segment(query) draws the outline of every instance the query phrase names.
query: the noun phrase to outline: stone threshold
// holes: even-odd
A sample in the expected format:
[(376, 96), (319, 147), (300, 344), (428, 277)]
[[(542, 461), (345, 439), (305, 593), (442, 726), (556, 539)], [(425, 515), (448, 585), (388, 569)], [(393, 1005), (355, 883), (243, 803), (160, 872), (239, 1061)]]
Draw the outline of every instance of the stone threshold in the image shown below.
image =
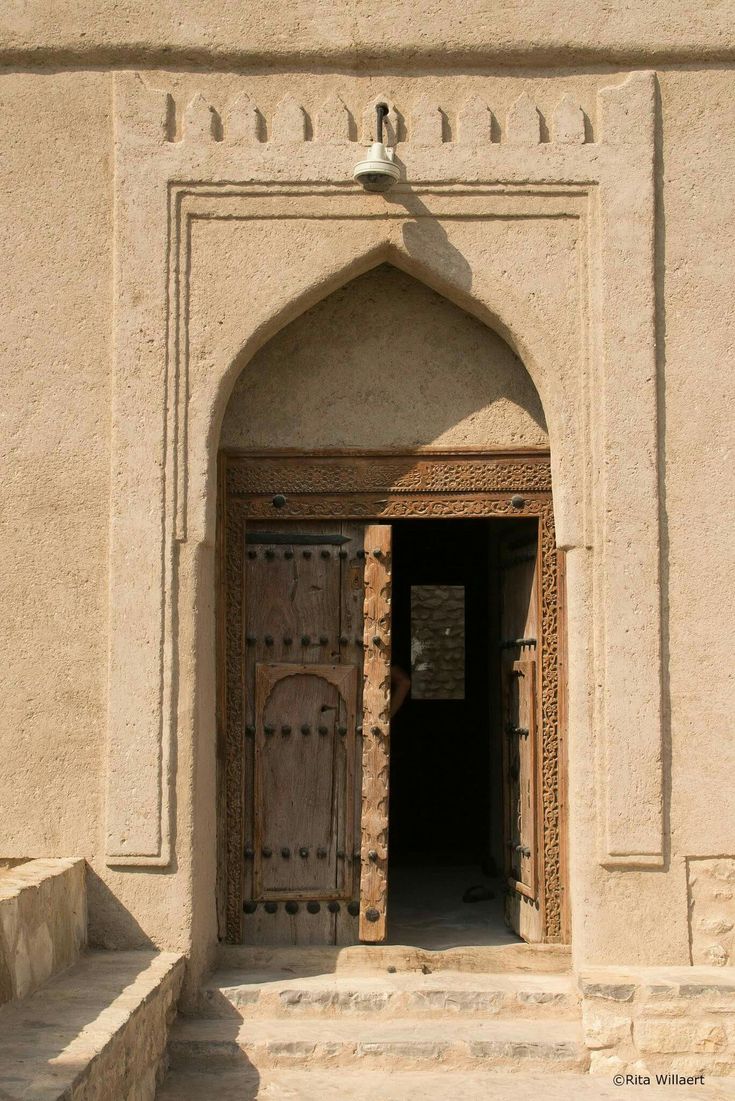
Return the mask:
[(504, 972), (548, 974), (571, 973), (571, 950), (568, 946), (548, 944), (528, 944), (520, 942), (495, 946), (475, 946), (439, 949), (434, 950), (406, 945), (353, 945), (344, 947), (320, 946), (297, 946), (279, 947), (236, 945), (220, 945), (217, 964), (221, 969), (259, 971), (281, 970), (302, 976), (358, 971), (364, 974), (385, 972), (391, 966), (398, 972), (429, 968), (433, 971), (445, 970), (484, 973)]

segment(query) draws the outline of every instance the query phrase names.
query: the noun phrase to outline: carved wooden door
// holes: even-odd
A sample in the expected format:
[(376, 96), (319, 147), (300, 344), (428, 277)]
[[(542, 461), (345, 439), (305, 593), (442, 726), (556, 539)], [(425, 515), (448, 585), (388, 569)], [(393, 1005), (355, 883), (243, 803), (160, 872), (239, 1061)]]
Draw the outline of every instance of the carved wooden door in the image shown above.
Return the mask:
[(360, 921), (359, 934), (361, 940), (376, 943), (385, 939), (387, 928), (388, 830), (390, 743), (391, 643), (391, 528), (386, 525), (368, 525), (365, 530), (365, 540), (364, 661), (362, 777)]
[(500, 558), (501, 689), (503, 720), (503, 753), (507, 892), (506, 899), (506, 918), (514, 930), (527, 941), (538, 942), (545, 937), (539, 874), (541, 837), (539, 828), (541, 787), (539, 782), (540, 734), (539, 654), (540, 650), (540, 592), (537, 536), (521, 532), (515, 526), (502, 540)]
[[(381, 939), (384, 929), (385, 837), (387, 821), (381, 833), (381, 813), (387, 811), (387, 765), (390, 652), (389, 615), (381, 611), (390, 567), (388, 529), (345, 522), (248, 523), (245, 536), (243, 591), (245, 759), (243, 905), (244, 943), (279, 944), (354, 943), (365, 925), (368, 939)], [(368, 789), (364, 799), (361, 785), (363, 752)], [(362, 873), (366, 903), (361, 907), (361, 859), (367, 866)], [(363, 626), (366, 583), (369, 618)], [(361, 814), (365, 824), (360, 840)]]

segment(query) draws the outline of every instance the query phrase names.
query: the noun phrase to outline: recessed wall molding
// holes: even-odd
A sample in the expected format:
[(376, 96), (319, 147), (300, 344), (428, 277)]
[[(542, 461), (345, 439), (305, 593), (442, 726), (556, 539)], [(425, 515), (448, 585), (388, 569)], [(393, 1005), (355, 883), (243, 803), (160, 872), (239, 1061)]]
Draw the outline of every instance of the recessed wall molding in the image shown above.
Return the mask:
[[(447, 106), (428, 93), (403, 106), (389, 102), (388, 141), (407, 134), (398, 151), (404, 178), (387, 197), (365, 194), (351, 179), (359, 138), (370, 137), (375, 99), (356, 112), (339, 93), (307, 106), (289, 95), (267, 116), (245, 91), (221, 115), (200, 94), (190, 100), (176, 126), (170, 93), (150, 88), (134, 73), (115, 74), (115, 335), (111, 528), (111, 624), (106, 855), (110, 864), (167, 866), (172, 858), (171, 808), (180, 707), (181, 638), (188, 638), (192, 676), (205, 675), (208, 651), (198, 649), (200, 605), (213, 539), (218, 426), (234, 379), (254, 353), (279, 327), (358, 273), (387, 260), (422, 279), (500, 331), (521, 356), (541, 396), (550, 430), (557, 543), (574, 554), (569, 593), (570, 769), (574, 770), (574, 740), (593, 739), (597, 750), (598, 851), (602, 864), (626, 867), (659, 867), (664, 861), (662, 820), (658, 469), (655, 321), (654, 149), (656, 86), (654, 74), (640, 71), (598, 93), (595, 141), (574, 96), (564, 96), (547, 119), (524, 92), (495, 127), (492, 106), (479, 96)], [(554, 274), (542, 281), (537, 271), (544, 262)]]

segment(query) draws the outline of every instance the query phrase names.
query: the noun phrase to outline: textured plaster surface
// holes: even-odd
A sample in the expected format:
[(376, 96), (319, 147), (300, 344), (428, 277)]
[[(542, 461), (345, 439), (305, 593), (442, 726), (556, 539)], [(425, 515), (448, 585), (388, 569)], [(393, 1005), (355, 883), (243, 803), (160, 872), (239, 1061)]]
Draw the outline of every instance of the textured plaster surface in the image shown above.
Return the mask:
[(13, 273), (3, 289), (0, 335), (4, 397), (1, 413), (3, 570), (0, 579), (0, 631), (4, 664), (0, 741), (2, 748), (0, 851), (6, 857), (85, 855), (89, 863), (90, 941), (137, 947), (154, 941), (164, 946), (187, 944), (187, 889), (181, 875), (159, 880), (154, 890), (145, 879), (98, 878), (101, 857), (107, 693), (112, 297), (112, 79), (105, 73), (0, 74), (4, 155), (0, 160), (0, 247), (3, 269)]
[(0, 1003), (24, 998), (38, 988), (54, 974), (74, 964), (86, 942), (87, 920), (84, 860), (34, 860), (6, 872), (0, 879)]
[[(110, 121), (111, 80), (103, 74), (69, 74), (0, 76), (0, 128), (5, 152), (0, 161), (0, 246), (5, 273), (0, 332), (3, 390), (1, 413), (3, 566), (0, 583), (4, 693), (2, 715), (3, 783), (0, 852), (4, 855), (66, 856), (71, 852), (87, 855), (95, 849), (102, 795), (100, 745), (104, 732), (109, 472), (111, 289), (109, 251), (112, 231)], [(54, 776), (48, 787), (40, 778)]]
[(481, 0), (470, 0), (455, 11), (438, 10), (429, 0), (420, 0), (409, 7), (399, 0), (388, 0), (377, 9), (358, 0), (339, 0), (327, 10), (312, 0), (292, 0), (275, 8), (270, 0), (259, 0), (244, 7), (235, 0), (226, 0), (218, 6), (215, 18), (208, 0), (189, 2), (184, 12), (171, 0), (152, 8), (141, 0), (65, 1), (56, 7), (52, 21), (43, 0), (10, 0), (0, 24), (0, 42), (8, 55), (33, 59), (72, 52), (83, 57), (174, 53), (194, 60), (239, 59), (335, 59), (358, 65), (383, 60), (426, 59), (444, 64), (455, 55), (458, 61), (487, 57), (507, 59), (559, 56), (568, 60), (591, 56), (603, 59), (660, 53), (689, 58), (731, 54), (732, 3), (724, 0), (699, 8), (688, 0), (655, 0), (644, 5), (571, 2), (565, 6), (563, 22), (553, 0), (516, 1), (490, 7)]
[(221, 441), (223, 447), (317, 448), (338, 446), (372, 448), (434, 444), (441, 447), (474, 445), (479, 438), (492, 447), (546, 447), (548, 442), (542, 405), (524, 366), (505, 343), (487, 327), (406, 274), (386, 265), (362, 275), (286, 326), (254, 356), (236, 382), (222, 426)]
[[(109, 71), (43, 69), (49, 51), (105, 51), (125, 42), (143, 51), (192, 45), (204, 70), (208, 53), (257, 48), (259, 34), (292, 51), (291, 10), (276, 24), (259, 19), (257, 7), (240, 14), (242, 35), (232, 35), (231, 11), (214, 21), (189, 13), (178, 29), (153, 32), (160, 15), (117, 5), (114, 12), (71, 5), (44, 26), (34, 5), (11, 4), (4, 10), (3, 48), (35, 54), (38, 69), (0, 76), (3, 146), (0, 168), (0, 250), (6, 278), (0, 290), (3, 398), (2, 463), (3, 574), (0, 583), (4, 660), (0, 848), (3, 857), (81, 853), (90, 863), (90, 936), (108, 943), (186, 947), (193, 938), (202, 954), (212, 929), (213, 876), (205, 842), (192, 866), (194, 815), (204, 838), (212, 835), (213, 791), (212, 633), (200, 640), (190, 622), (181, 623), (177, 740), (171, 808), (173, 859), (164, 872), (106, 868), (103, 795), (106, 739), (113, 299), (113, 80)], [(359, 125), (366, 102), (382, 93), (399, 103), (409, 129), (412, 106), (423, 93), (447, 106), (448, 135), (459, 134), (458, 111), (466, 96), (480, 93), (492, 107), (502, 137), (509, 106), (524, 87), (533, 93), (547, 125), (565, 91), (583, 107), (593, 137), (598, 129), (596, 90), (623, 75), (572, 67), (574, 41), (599, 51), (670, 49), (701, 59), (701, 68), (659, 68), (660, 110), (656, 167), (659, 420), (662, 535), (663, 718), (661, 727), (665, 861), (657, 871), (600, 869), (591, 733), (583, 727), (572, 747), (572, 913), (582, 962), (689, 960), (687, 857), (733, 859), (732, 630), (732, 465), (731, 275), (735, 260), (735, 142), (732, 124), (733, 74), (715, 62), (731, 7), (719, 3), (705, 18), (691, 5), (640, 5), (621, 20), (567, 14), (564, 30), (570, 67), (490, 72), (449, 71), (372, 73), (243, 72), (149, 73), (146, 79), (177, 94), (176, 127), (193, 92), (201, 88), (222, 109), (246, 89), (270, 119), (281, 96), (291, 90), (313, 113), (332, 91), (341, 91)], [(355, 254), (349, 230), (323, 231), (324, 265), (293, 223), (289, 248), (257, 226), (227, 237), (219, 224), (195, 229), (204, 245), (193, 257), (199, 275), (219, 278), (207, 310), (193, 317), (192, 416), (212, 425), (208, 464), (217, 447), (217, 420), (200, 382), (235, 361), (243, 340), (243, 318), (275, 300), (287, 322), (322, 296), (323, 289), (291, 310), (277, 296), (284, 274), (311, 265), (313, 284)], [(432, 48), (481, 33), (499, 51), (525, 39), (538, 54), (560, 42), (542, 29), (550, 8), (536, 3), (502, 19), (502, 35), (487, 21), (442, 18), (440, 35), (412, 16), (413, 32)], [(568, 260), (576, 235), (560, 223), (550, 252), (541, 238), (517, 259), (528, 277), (518, 296), (548, 293), (562, 304), (577, 273)], [(362, 49), (354, 21), (345, 32), (340, 7), (301, 24), (305, 53), (316, 40), (322, 55)], [(194, 551), (181, 544), (178, 583), (206, 622), (212, 611), (207, 542)], [(579, 633), (591, 621), (594, 595), (581, 546), (568, 554), (569, 578), (583, 596), (571, 619)], [(482, 279), (494, 274), (519, 248), (517, 232), (496, 227), (483, 243)], [(590, 684), (574, 681), (569, 692), (577, 714), (591, 714)], [(152, 448), (145, 407), (130, 431), (142, 453)], [(614, 774), (633, 820), (637, 813), (635, 785)], [(194, 469), (192, 498), (203, 515), (205, 471)], [(409, 47), (414, 40), (398, 18), (386, 38)], [(467, 229), (451, 226), (451, 241), (460, 257), (467, 248)], [(557, 333), (563, 364), (575, 354), (571, 333)], [(409, 240), (425, 260), (433, 245)], [(243, 352), (244, 387), (252, 348)], [(461, 155), (447, 143), (447, 163)]]
[[(269, 139), (258, 136), (253, 101), (241, 96), (220, 120), (202, 95), (175, 109), (182, 135), (171, 126), (171, 99), (130, 74), (116, 78), (116, 268), (108, 797), (108, 861), (119, 866), (168, 866), (172, 854), (170, 767), (186, 739), (172, 711), (179, 691), (195, 692), (199, 710), (180, 710), (210, 730), (215, 701), (209, 671), (213, 628), (195, 593), (212, 593), (211, 549), (214, 533), (214, 449), (226, 400), (240, 371), (279, 329), (330, 292), (385, 260), (423, 281), (507, 337), (523, 360), (543, 403), (551, 447), (557, 534), (561, 546), (579, 550), (580, 574), (570, 586), (570, 735), (574, 813), (600, 807), (578, 856), (590, 870), (572, 877), (572, 890), (585, 888), (590, 876), (609, 886), (599, 862), (631, 868), (664, 866), (660, 715), (657, 441), (654, 374), (653, 187), (655, 79), (644, 72), (595, 91), (600, 134), (590, 142), (580, 106), (565, 97), (548, 112), (553, 140), (543, 143), (542, 117), (529, 94), (511, 104), (500, 143), (489, 141), (487, 109), (473, 100), (458, 113), (459, 143), (445, 142), (437, 106), (422, 98), (410, 108), (409, 141), (401, 149), (409, 179), (425, 183), (397, 189), (387, 202), (338, 185), (352, 162), (354, 144), (344, 138), (345, 106), (333, 100), (307, 112), (290, 94), (267, 120)], [(656, 881), (639, 875), (617, 894), (633, 912), (662, 896)], [(594, 694), (596, 748), (589, 731), (590, 626), (604, 676)], [(631, 775), (638, 807), (631, 816), (629, 790), (609, 778)], [(211, 838), (212, 800), (195, 828)], [(211, 892), (212, 868), (200, 847), (202, 875)], [(142, 709), (127, 687), (133, 680), (150, 706)], [(584, 955), (594, 923), (582, 929), (577, 949)], [(631, 940), (615, 947), (626, 959), (640, 950)], [(191, 732), (203, 764), (208, 743)], [(628, 643), (633, 634), (645, 659), (640, 662)], [(601, 795), (590, 793), (590, 777), (596, 773)], [(182, 655), (195, 673), (180, 675)], [(175, 635), (191, 631), (185, 650)], [(197, 794), (211, 790), (209, 771)], [(139, 448), (141, 430), (151, 446)]]

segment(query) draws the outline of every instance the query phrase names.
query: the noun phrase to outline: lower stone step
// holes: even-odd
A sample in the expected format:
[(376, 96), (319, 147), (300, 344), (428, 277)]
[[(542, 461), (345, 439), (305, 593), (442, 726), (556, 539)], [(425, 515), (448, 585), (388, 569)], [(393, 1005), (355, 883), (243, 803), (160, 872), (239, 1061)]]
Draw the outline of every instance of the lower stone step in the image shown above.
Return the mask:
[(226, 971), (216, 973), (200, 990), (196, 1011), (205, 1018), (223, 1018), (237, 1016), (250, 1019), (261, 1017), (335, 1017), (339, 1015), (436, 1018), (448, 1016), (481, 1017), (526, 1017), (564, 1019), (580, 1016), (580, 999), (576, 984), (568, 975), (485, 974), (440, 970), (435, 973), (428, 967), (421, 970), (366, 975), (349, 973), (327, 974), (303, 978), (279, 971), (254, 972)]
[(419, 970), (429, 966), (433, 972), (447, 970), (480, 973), (568, 973), (571, 969), (571, 951), (568, 946), (552, 944), (529, 944), (519, 941), (502, 945), (457, 947), (448, 949), (432, 950), (406, 945), (296, 946), (280, 947), (237, 945), (221, 945), (218, 954), (218, 964), (221, 969), (249, 971), (288, 970), (299, 975), (352, 972), (369, 973), (385, 973), (387, 966), (395, 967), (399, 972)]
[(180, 1020), (172, 1031), (169, 1046), (171, 1065), (205, 1068), (218, 1059), (224, 1063), (246, 1060), (258, 1071), (269, 1068), (341, 1068), (361, 1066), (370, 1069), (408, 1070), (439, 1066), (443, 1069), (516, 1070), (586, 1071), (589, 1059), (577, 1021), (454, 1019), (429, 1020), (421, 1018), (392, 1020), (379, 1017), (370, 1019), (286, 1020), (282, 1018), (238, 1020)]
[[(616, 1087), (612, 1081), (580, 1074), (536, 1076), (436, 1070), (416, 1072), (349, 1070), (313, 1071), (272, 1070), (259, 1072), (249, 1067), (226, 1069), (219, 1066), (208, 1071), (182, 1069), (171, 1071), (157, 1096), (157, 1101), (448, 1101), (481, 1101), (486, 1098), (495, 1101), (613, 1101), (640, 1101), (642, 1086)], [(672, 1088), (653, 1086), (645, 1088), (645, 1097), (651, 1101), (671, 1101)], [(699, 1101), (714, 1101), (727, 1095), (700, 1088)], [(692, 1101), (694, 1093), (675, 1093), (683, 1101)]]
[(0, 1097), (5, 1101), (63, 1101), (97, 1098), (116, 1100), (152, 1098), (162, 1070), (169, 1025), (174, 1016), (184, 973), (185, 959), (177, 954), (148, 951), (87, 952), (77, 964), (49, 981), (27, 999), (0, 1007)]

